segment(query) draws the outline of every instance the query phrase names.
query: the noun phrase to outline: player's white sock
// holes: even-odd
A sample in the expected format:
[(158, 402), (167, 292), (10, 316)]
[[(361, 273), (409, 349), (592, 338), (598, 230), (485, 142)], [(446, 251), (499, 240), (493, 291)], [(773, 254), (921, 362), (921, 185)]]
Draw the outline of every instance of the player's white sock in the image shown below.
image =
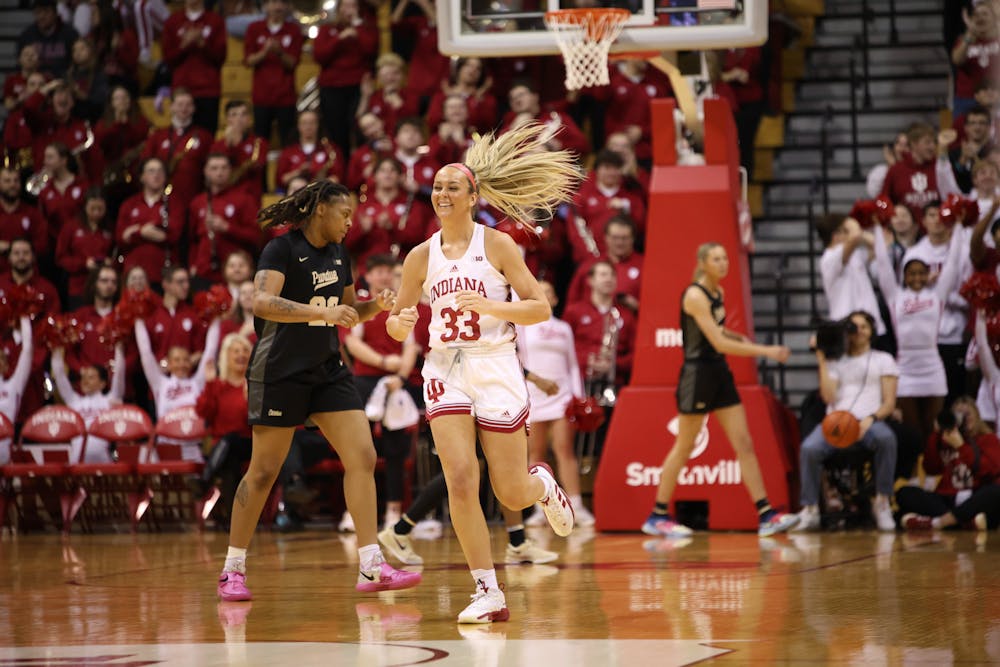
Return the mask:
[(227, 551), (226, 559), (224, 567), (224, 571), (229, 572), (237, 572), (242, 574), (246, 574), (246, 559), (247, 549), (243, 548), (237, 548), (230, 546)]

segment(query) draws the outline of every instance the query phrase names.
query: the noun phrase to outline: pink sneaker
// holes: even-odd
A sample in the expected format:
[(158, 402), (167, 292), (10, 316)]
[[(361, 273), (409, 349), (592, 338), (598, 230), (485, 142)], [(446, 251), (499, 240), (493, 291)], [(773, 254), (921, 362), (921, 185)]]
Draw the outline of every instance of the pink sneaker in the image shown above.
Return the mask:
[(575, 519), (575, 513), (568, 497), (557, 483), (550, 467), (544, 463), (537, 463), (530, 466), (528, 473), (542, 479), (548, 494), (545, 499), (539, 501), (552, 528), (556, 535), (563, 537), (568, 536), (573, 530)]
[(217, 590), (218, 596), (222, 601), (229, 602), (233, 602), (248, 601), (252, 600), (252, 595), (245, 583), (246, 574), (230, 571), (223, 571), (219, 577)]
[(933, 526), (931, 517), (921, 515), (914, 513), (907, 513), (902, 517), (901, 522), (904, 528), (911, 531), (926, 531), (933, 530)]
[(398, 590), (413, 587), (421, 582), (422, 578), (420, 573), (395, 569), (386, 562), (382, 562), (373, 569), (368, 571), (360, 570), (355, 590), (362, 592), (377, 592), (389, 590)]

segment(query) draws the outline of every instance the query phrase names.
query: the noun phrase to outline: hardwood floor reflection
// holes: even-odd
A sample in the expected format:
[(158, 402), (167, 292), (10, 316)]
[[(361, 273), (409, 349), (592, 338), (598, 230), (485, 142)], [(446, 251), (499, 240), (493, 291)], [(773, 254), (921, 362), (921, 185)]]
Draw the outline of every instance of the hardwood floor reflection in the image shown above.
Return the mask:
[[(354, 592), (357, 555), (353, 536), (319, 530), (289, 535), (259, 533), (250, 553), (248, 582), (256, 598), (252, 603), (217, 603), (213, 584), (227, 545), (222, 533), (56, 536), (4, 536), (0, 543), (0, 664), (39, 664), (36, 656), (74, 656), (84, 664), (91, 648), (151, 661), (106, 664), (372, 664), (427, 664), (544, 665), (549, 658), (561, 664), (686, 664), (704, 659), (726, 664), (821, 663), (1000, 663), (1000, 534), (951, 533), (918, 535), (861, 533), (815, 534), (760, 540), (752, 534), (700, 534), (688, 540), (656, 540), (634, 534), (596, 534), (580, 530), (565, 541), (543, 531), (533, 536), (562, 557), (552, 565), (512, 566), (501, 569), (512, 620), (492, 627), (459, 627), (454, 620), (473, 590), (460, 548), (449, 529), (441, 539), (414, 541), (425, 561), (423, 585), (413, 590), (368, 597)], [(494, 528), (495, 555), (501, 560), (506, 533)]]

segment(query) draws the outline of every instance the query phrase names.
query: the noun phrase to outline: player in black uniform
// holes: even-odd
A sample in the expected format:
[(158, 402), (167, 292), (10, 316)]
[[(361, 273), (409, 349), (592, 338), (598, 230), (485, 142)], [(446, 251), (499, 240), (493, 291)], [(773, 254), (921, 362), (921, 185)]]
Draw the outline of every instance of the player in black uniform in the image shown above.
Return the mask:
[(350, 327), (394, 306), (396, 296), (388, 289), (369, 302), (356, 302), (349, 257), (341, 244), (351, 224), (353, 209), (349, 192), (343, 185), (319, 180), (260, 212), (257, 218), (264, 230), (279, 223), (293, 226), (291, 231), (270, 241), (262, 251), (254, 281), (255, 328), (258, 337), (247, 372), (249, 420), (253, 433), (252, 457), (248, 469), (237, 490), (232, 511), (229, 550), (218, 585), (218, 596), (225, 601), (251, 600), (251, 595), (245, 584), (245, 554), (269, 492), (286, 457), (295, 428), (310, 419), (335, 447), (345, 468), (344, 483), (345, 499), (357, 527), (360, 567), (356, 589), (367, 592), (408, 588), (420, 582), (421, 574), (396, 570), (386, 563), (377, 544), (375, 468), (376, 456), (367, 419), (350, 373), (340, 358), (337, 326)]
[(685, 537), (692, 534), (691, 529), (675, 521), (669, 513), (668, 505), (681, 470), (688, 460), (707, 414), (714, 412), (737, 454), (744, 482), (756, 504), (760, 518), (759, 535), (767, 536), (790, 529), (797, 523), (797, 516), (778, 512), (771, 508), (750, 435), (745, 412), (724, 354), (744, 356), (764, 356), (784, 364), (791, 351), (785, 346), (755, 344), (744, 336), (725, 328), (724, 294), (720, 282), (728, 272), (729, 262), (725, 249), (718, 243), (710, 242), (701, 245), (697, 252), (698, 263), (693, 282), (684, 290), (680, 317), (685, 359), (680, 375), (676, 394), (679, 426), (676, 441), (663, 463), (655, 507), (642, 527), (643, 533), (664, 537)]

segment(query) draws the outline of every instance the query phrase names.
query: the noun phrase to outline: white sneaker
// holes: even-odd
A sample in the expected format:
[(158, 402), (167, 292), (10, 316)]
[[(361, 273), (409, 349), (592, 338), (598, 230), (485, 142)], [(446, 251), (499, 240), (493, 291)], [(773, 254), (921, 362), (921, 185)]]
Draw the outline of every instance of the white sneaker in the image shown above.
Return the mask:
[(573, 502), (573, 507), (575, 519), (575, 526), (582, 527), (587, 527), (594, 526), (595, 522), (595, 518), (582, 502)]
[(389, 554), (401, 562), (408, 565), (422, 565), (424, 561), (413, 549), (409, 535), (400, 535), (395, 532), (392, 526), (388, 526), (377, 534), (379, 542)]
[(479, 591), (471, 597), (472, 601), (458, 616), (458, 623), (488, 623), (496, 621), (508, 621), (509, 613), (503, 592), (498, 589), (485, 591)]
[(338, 530), (341, 532), (349, 532), (351, 533), (356, 532), (355, 526), (350, 512), (345, 510), (341, 520), (338, 525)]
[(440, 538), (443, 534), (443, 525), (438, 519), (425, 519), (417, 523), (411, 532), (412, 539), (432, 540)]
[(547, 518), (554, 532), (561, 537), (568, 536), (572, 531), (574, 524), (574, 514), (572, 506), (566, 494), (556, 482), (550, 467), (544, 463), (536, 463), (529, 468), (529, 473), (536, 476), (543, 481), (546, 491), (545, 497), (540, 500)]
[(548, 521), (546, 517), (543, 509), (540, 503), (536, 503), (533, 507), (534, 508), (532, 513), (524, 522), (525, 527), (541, 527), (547, 525)]
[(506, 548), (505, 561), (508, 564), (541, 564), (550, 562), (555, 560), (559, 557), (557, 553), (543, 549), (537, 545), (530, 539), (525, 539), (525, 542), (516, 547), (508, 543)]
[(884, 497), (877, 497), (872, 506), (872, 514), (876, 522), (879, 531), (888, 532), (894, 532), (896, 529), (896, 525), (888, 499)]
[(790, 532), (807, 532), (820, 530), (821, 525), (821, 516), (817, 505), (809, 505), (804, 507), (798, 514), (798, 523), (790, 529)]

